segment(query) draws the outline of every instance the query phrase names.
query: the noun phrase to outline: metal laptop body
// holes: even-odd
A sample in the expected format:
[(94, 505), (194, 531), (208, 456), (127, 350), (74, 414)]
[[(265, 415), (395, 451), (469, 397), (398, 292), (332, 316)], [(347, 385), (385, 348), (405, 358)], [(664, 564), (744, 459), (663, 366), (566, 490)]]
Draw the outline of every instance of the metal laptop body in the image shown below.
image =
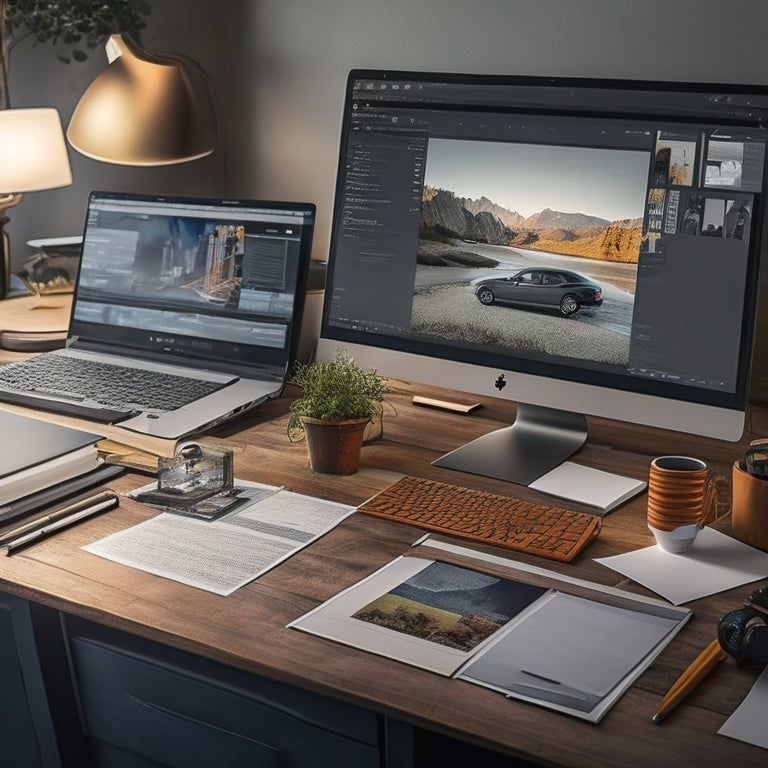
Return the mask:
[(189, 436), (281, 394), (298, 346), (315, 215), (314, 204), (190, 198), (93, 192), (89, 197), (81, 260), (66, 347), (43, 355), (105, 361), (140, 369), (173, 372), (199, 380), (216, 380), (221, 387), (180, 408), (114, 409), (96, 400), (61, 393), (51, 386), (23, 392), (0, 381), (0, 400), (112, 423), (138, 432), (169, 438)]

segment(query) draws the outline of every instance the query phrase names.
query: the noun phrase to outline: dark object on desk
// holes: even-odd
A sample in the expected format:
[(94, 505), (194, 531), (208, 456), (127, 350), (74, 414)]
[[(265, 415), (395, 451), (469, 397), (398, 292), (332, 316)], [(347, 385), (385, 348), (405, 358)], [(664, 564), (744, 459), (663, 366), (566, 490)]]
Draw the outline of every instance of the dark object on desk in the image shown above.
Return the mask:
[(17, 274), (31, 293), (38, 295), (57, 293), (73, 293), (82, 252), (82, 236), (74, 237), (50, 238), (28, 241), (28, 245), (39, 250), (25, 260)]
[(730, 612), (721, 619), (718, 626), (718, 637), (724, 650), (741, 663), (760, 665), (768, 664), (768, 617), (765, 612), (751, 607), (745, 607)]
[(652, 718), (653, 722), (657, 724), (663, 721), (699, 684), (726, 656), (726, 654), (717, 639), (711, 642), (676, 681), (666, 694), (659, 708)]
[(102, 484), (124, 472), (126, 468), (118, 465), (103, 464), (90, 472), (71, 478), (23, 497), (15, 501), (0, 507), (0, 526), (71, 499), (84, 491)]
[(26, 352), (35, 352), (52, 350), (63, 347), (68, 333), (64, 330), (60, 331), (10, 331), (0, 331), (0, 347), (9, 351)]
[(167, 493), (162, 495), (154, 491), (146, 491), (134, 496), (139, 501), (168, 513), (185, 516), (208, 522), (216, 520), (247, 502), (251, 501), (251, 497), (247, 495), (240, 495), (246, 488), (236, 486), (216, 493), (210, 493), (188, 496), (181, 496), (174, 498), (172, 494)]
[(601, 519), (594, 515), (524, 501), (487, 492), (473, 490), (415, 477), (405, 477), (359, 507), (358, 511), (433, 531), (567, 562), (572, 560), (599, 534)]
[(757, 440), (752, 442), (745, 452), (744, 456), (739, 462), (739, 468), (743, 471), (755, 477), (766, 479), (768, 478), (768, 441), (764, 440)]
[(752, 592), (745, 601), (745, 605), (760, 611), (768, 615), (768, 587), (763, 587)]

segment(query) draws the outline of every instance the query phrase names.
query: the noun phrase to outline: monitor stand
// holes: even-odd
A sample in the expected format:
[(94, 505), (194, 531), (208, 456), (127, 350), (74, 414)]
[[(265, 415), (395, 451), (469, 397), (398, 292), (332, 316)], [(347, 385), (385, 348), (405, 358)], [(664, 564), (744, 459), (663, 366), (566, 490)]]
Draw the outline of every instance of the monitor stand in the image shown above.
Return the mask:
[(529, 404), (518, 404), (516, 421), (512, 425), (482, 436), (448, 453), (434, 461), (432, 465), (503, 480), (526, 486), (562, 463), (582, 447), (587, 437), (587, 421), (585, 415)]

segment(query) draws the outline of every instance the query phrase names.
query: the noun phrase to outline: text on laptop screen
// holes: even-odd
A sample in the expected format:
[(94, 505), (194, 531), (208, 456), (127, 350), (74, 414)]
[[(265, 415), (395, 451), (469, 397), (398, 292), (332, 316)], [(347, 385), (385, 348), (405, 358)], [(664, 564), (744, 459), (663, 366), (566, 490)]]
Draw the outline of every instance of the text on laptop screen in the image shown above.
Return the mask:
[(299, 262), (308, 258), (307, 238), (312, 228), (314, 211), (307, 207), (243, 202), (122, 196), (111, 193), (92, 193), (89, 203), (78, 284), (70, 334), (95, 340), (213, 359), (283, 363), (292, 335), (297, 297), (303, 292), (307, 266)]

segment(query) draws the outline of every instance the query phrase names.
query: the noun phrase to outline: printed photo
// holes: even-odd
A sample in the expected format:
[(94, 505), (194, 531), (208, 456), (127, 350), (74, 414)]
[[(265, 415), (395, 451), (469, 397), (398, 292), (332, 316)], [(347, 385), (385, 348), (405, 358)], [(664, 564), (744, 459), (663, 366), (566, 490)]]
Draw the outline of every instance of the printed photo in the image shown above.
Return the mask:
[(462, 651), (471, 651), (544, 593), (545, 589), (514, 582), (441, 562), (433, 562), (422, 571), (353, 614), (353, 618)]

